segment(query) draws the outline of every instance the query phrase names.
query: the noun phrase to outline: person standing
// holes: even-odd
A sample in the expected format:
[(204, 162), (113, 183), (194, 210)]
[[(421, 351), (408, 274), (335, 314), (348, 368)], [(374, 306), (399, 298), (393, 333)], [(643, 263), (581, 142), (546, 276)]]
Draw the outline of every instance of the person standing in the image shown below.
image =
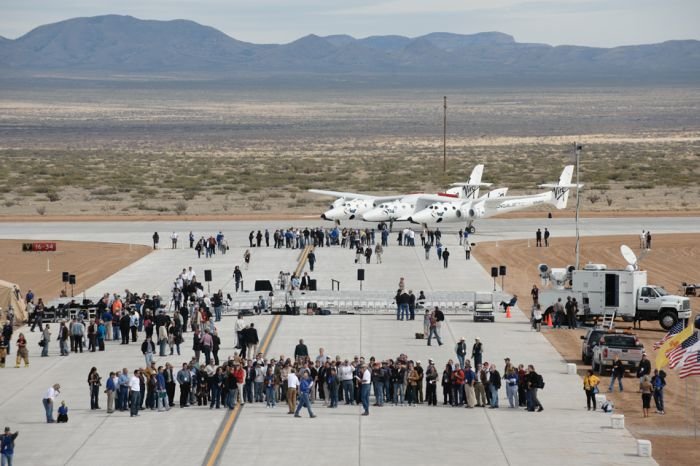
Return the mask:
[(310, 271), (313, 272), (314, 270), (315, 265), (316, 261), (316, 257), (314, 251), (312, 250), (308, 253), (307, 258), (309, 265)]
[(447, 248), (446, 247), (442, 253), (442, 257), (444, 266), (444, 268), (448, 268), (448, 262), (450, 253), (449, 252)]
[(592, 370), (588, 370), (586, 375), (583, 380), (583, 387), (586, 394), (587, 404), (587, 410), (591, 411), (591, 404), (594, 411), (597, 409), (595, 396), (598, 392), (598, 386), (601, 380), (594, 374)]
[(153, 243), (153, 248), (154, 250), (158, 248), (159, 239), (159, 235), (158, 232), (154, 232), (153, 237), (152, 235)]
[(516, 408), (518, 401), (518, 374), (516, 368), (512, 366), (509, 359), (506, 359), (506, 366), (504, 370), (503, 379), (506, 385), (506, 393), (510, 408)]
[[(149, 368), (153, 360), (153, 356), (155, 352), (155, 345), (150, 336), (143, 341), (141, 347), (141, 351), (145, 358), (146, 367)], [(165, 356), (162, 353), (161, 356)], [(160, 327), (163, 328), (165, 327)]]
[(182, 368), (177, 374), (177, 381), (180, 387), (180, 407), (184, 408), (189, 406), (190, 391), (191, 383), (191, 373), (187, 365), (187, 363), (183, 363)]
[(464, 367), (466, 354), (466, 347), (465, 338), (461, 337), (459, 341), (456, 345), (455, 347), (455, 351), (456, 355), (461, 367)]
[(541, 247), (542, 245), (542, 233), (540, 229), (538, 228), (536, 232), (536, 247)]
[(491, 395), (491, 402), (490, 409), (495, 409), (499, 408), (499, 398), (498, 391), (501, 387), (501, 376), (497, 369), (495, 364), (491, 364), (489, 372), (489, 387)]
[(45, 410), (46, 418), (47, 423), (54, 423), (55, 421), (53, 418), (53, 410), (55, 399), (60, 393), (60, 384), (55, 384), (48, 388), (46, 393), (42, 401)]
[(476, 403), (475, 390), (474, 388), (477, 380), (477, 376), (471, 367), (469, 361), (466, 361), (466, 365), (463, 370), (464, 374), (464, 392), (465, 390), (464, 403), (467, 408), (473, 408)]
[(177, 232), (173, 232), (171, 235), (171, 248), (173, 249), (177, 249), (177, 246), (178, 236)]
[(425, 371), (426, 387), (426, 400), (429, 406), (437, 406), (437, 393), (436, 395), (438, 373), (434, 363), (434, 359), (429, 359), (428, 366)]
[(369, 416), (369, 402), (370, 394), (371, 378), (371, 374), (366, 364), (362, 363), (362, 374), (360, 382), (361, 384), (361, 391), (360, 396), (363, 408), (363, 416)]
[(536, 284), (533, 284), (533, 286), (530, 293), (533, 301), (533, 305), (534, 305), (538, 304), (539, 296), (539, 290)]
[(92, 367), (89, 373), (87, 381), (89, 386), (90, 392), (90, 400), (91, 410), (99, 409), (99, 388), (101, 385), (101, 378), (98, 373), (96, 367)]
[(475, 342), (472, 349), (472, 358), (475, 366), (480, 366), (482, 363), (483, 350), (483, 346), (479, 338), (480, 337), (475, 337)]
[(289, 409), (288, 414), (295, 414), (295, 407), (297, 399), (297, 388), (299, 385), (299, 380), (296, 374), (296, 370), (292, 367), (289, 372), (287, 379), (287, 386), (286, 399)]
[(243, 256), (245, 265), (245, 269), (248, 270), (250, 262), (251, 256), (251, 254), (249, 250), (246, 250)]
[(43, 329), (42, 334), (41, 347), (42, 345), (41, 357), (48, 357), (48, 352), (50, 339), (51, 335), (50, 328), (49, 324), (46, 324), (45, 328)]
[(139, 408), (141, 404), (141, 387), (140, 370), (136, 369), (129, 380), (129, 394), (131, 406), (130, 407), (130, 417), (138, 416)]
[(113, 413), (114, 411), (115, 394), (117, 386), (117, 379), (114, 372), (110, 372), (106, 385), (105, 393), (107, 394), (107, 413)]
[(17, 347), (16, 366), (14, 367), (19, 368), (20, 366), (20, 361), (24, 360), (24, 367), (27, 368), (29, 367), (29, 358), (26, 339), (23, 334), (24, 333), (20, 333), (16, 342)]
[(612, 365), (611, 372), (611, 378), (609, 387), (608, 392), (614, 392), (614, 383), (617, 378), (619, 386), (619, 391), (622, 392), (623, 390), (623, 386), (622, 382), (625, 371), (625, 368), (623, 364), (620, 360), (618, 355), (615, 355)]
[(543, 317), (540, 305), (539, 303), (534, 306), (532, 313), (533, 326), (537, 332), (540, 332), (541, 330), (542, 321)]
[(665, 414), (664, 407), (663, 390), (666, 385), (665, 376), (665, 372), (655, 369), (654, 374), (651, 379), (653, 390), (653, 396), (656, 407), (657, 414)]
[(303, 407), (307, 408), (310, 418), (314, 418), (317, 416), (312, 412), (309, 396), (314, 384), (313, 381), (309, 375), (308, 371), (303, 371), (301, 380), (299, 383), (299, 399), (296, 408), (294, 412), (294, 417), (299, 418), (301, 417), (300, 412)]
[(466, 260), (470, 260), (471, 252), (472, 248), (471, 243), (467, 240), (464, 241), (464, 246), (465, 256)]
[(544, 243), (545, 247), (548, 247), (549, 245), (550, 232), (549, 231), (546, 227), (544, 230)]
[(2, 466), (9, 465), (7, 466), (12, 466), (13, 462), (14, 450), (14, 443), (19, 433), (17, 432), (12, 433), (10, 427), (5, 427), (4, 433), (0, 438), (0, 455)]

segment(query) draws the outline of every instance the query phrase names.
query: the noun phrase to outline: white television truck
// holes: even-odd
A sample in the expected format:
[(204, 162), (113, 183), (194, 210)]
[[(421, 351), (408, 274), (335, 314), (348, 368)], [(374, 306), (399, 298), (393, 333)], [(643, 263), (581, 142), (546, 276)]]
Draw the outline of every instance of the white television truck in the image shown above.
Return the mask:
[(542, 281), (551, 281), (554, 288), (540, 291), (539, 302), (544, 312), (555, 304), (560, 297), (564, 305), (568, 296), (576, 299), (579, 304), (578, 319), (584, 321), (606, 316), (619, 317), (626, 321), (658, 321), (662, 328), (669, 330), (678, 320), (692, 318), (689, 298), (672, 295), (661, 287), (647, 284), (647, 271), (637, 270), (637, 258), (628, 247), (623, 245), (620, 250), (630, 266), (623, 270), (608, 269), (604, 264), (586, 264), (583, 269), (578, 270), (570, 266), (564, 269), (551, 269), (545, 264), (540, 264), (539, 270)]

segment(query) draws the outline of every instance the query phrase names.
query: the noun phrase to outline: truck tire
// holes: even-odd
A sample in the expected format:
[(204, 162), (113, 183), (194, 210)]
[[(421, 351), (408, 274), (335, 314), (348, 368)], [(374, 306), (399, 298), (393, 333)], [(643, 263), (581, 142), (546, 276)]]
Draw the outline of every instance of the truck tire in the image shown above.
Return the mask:
[(678, 319), (677, 315), (675, 311), (665, 310), (660, 311), (659, 320), (660, 325), (664, 330), (668, 330), (677, 323)]

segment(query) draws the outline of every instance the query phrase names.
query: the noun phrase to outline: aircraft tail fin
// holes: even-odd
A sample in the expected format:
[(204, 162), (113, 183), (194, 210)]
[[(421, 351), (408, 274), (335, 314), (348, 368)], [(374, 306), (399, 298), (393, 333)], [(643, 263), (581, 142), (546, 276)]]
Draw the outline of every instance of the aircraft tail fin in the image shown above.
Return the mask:
[(484, 168), (484, 164), (478, 164), (473, 169), (468, 182), (464, 183), (452, 183), (452, 186), (456, 186), (461, 188), (459, 194), (461, 199), (477, 199), (479, 196), (480, 187), (492, 186), (490, 183), (481, 183)]
[(581, 187), (581, 185), (572, 184), (573, 173), (574, 169), (574, 165), (566, 165), (564, 168), (560, 176), (559, 182), (555, 184), (543, 184), (539, 187), (548, 188), (552, 191), (551, 192), (549, 203), (559, 209), (563, 209), (567, 207), (570, 190), (573, 188)]

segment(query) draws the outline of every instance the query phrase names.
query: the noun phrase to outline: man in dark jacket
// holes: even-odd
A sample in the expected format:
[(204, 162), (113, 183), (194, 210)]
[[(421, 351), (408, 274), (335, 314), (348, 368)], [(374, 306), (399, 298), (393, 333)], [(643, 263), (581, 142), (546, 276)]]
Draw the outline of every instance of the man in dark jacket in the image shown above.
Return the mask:
[(527, 409), (532, 412), (536, 410), (539, 412), (543, 411), (543, 407), (539, 401), (537, 395), (538, 391), (543, 384), (542, 377), (538, 374), (537, 374), (533, 365), (528, 365), (527, 372), (525, 379), (527, 386)]
[(489, 388), (491, 392), (491, 404), (490, 408), (495, 409), (499, 407), (499, 398), (498, 391), (501, 387), (501, 378), (500, 374), (497, 370), (495, 364), (491, 365), (489, 375)]
[(308, 349), (306, 345), (304, 343), (303, 339), (300, 339), (298, 345), (296, 345), (294, 353), (294, 359), (297, 360), (302, 359), (300, 358), (306, 359), (308, 356)]
[(121, 344), (128, 344), (129, 342), (130, 317), (128, 312), (122, 310), (122, 316), (119, 321), (119, 325), (121, 334), (121, 338), (122, 340)]

